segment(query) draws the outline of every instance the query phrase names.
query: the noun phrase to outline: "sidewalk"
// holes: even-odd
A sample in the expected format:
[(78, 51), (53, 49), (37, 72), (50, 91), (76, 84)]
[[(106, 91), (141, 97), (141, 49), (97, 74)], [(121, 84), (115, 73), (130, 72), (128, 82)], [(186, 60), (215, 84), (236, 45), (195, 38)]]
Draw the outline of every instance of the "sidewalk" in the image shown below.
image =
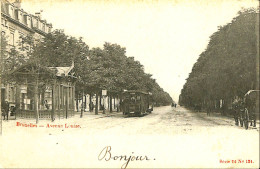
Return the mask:
[[(102, 109), (101, 112), (100, 110), (96, 116), (95, 111), (90, 112), (88, 111), (83, 112), (83, 117), (81, 118), (85, 118), (87, 117), (89, 119), (96, 119), (101, 118), (114, 116), (119, 114), (123, 114), (122, 112), (118, 112), (114, 111), (110, 113), (110, 112), (106, 110), (105, 114), (104, 115)], [(75, 117), (79, 117), (80, 119), (81, 112), (79, 111), (80, 112), (75, 112), (74, 118)]]
[[(106, 117), (110, 117), (122, 114), (122, 112), (117, 112), (115, 111), (111, 113), (108, 111), (107, 110), (105, 114), (103, 114), (103, 111), (99, 111), (97, 115), (96, 116), (94, 111), (92, 112), (87, 111), (83, 113), (83, 117), (82, 118), (80, 117), (81, 113), (82, 112), (79, 112), (75, 111), (75, 113), (73, 117), (63, 118), (55, 117), (55, 119), (54, 124), (55, 122), (58, 123), (64, 121), (78, 121), (78, 122), (82, 121), (82, 120), (86, 122), (86, 121), (90, 121), (96, 119), (104, 118)], [(18, 122), (16, 121), (23, 122), (28, 122), (35, 123), (35, 119), (31, 118), (21, 118), (13, 119), (15, 118), (11, 118), (7, 121), (8, 120), (3, 120), (2, 122), (4, 123), (9, 121), (10, 122)], [(47, 123), (51, 122), (51, 119), (39, 119), (39, 123)], [(0, 123), (1, 125), (1, 122)]]
[[(222, 120), (227, 120), (233, 123), (235, 123), (234, 119), (235, 118), (231, 116), (233, 115), (221, 115), (221, 113), (217, 112), (212, 112), (211, 111), (210, 116), (205, 115), (208, 113), (202, 111), (199, 113), (203, 113), (204, 114), (203, 118), (210, 120), (214, 119), (217, 120), (224, 119)], [(260, 126), (260, 120), (258, 119), (256, 119), (256, 122), (257, 126)]]

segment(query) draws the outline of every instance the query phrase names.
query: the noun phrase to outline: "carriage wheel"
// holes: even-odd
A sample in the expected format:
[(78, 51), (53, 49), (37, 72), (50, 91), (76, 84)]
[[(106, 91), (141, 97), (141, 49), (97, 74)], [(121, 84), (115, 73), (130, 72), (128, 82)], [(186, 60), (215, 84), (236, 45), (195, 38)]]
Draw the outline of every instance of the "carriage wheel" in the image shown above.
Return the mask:
[(245, 129), (248, 129), (248, 126), (249, 116), (247, 108), (245, 111), (244, 123)]
[(140, 117), (144, 114), (142, 113), (144, 112), (140, 111), (139, 116)]
[(243, 127), (243, 120), (244, 119), (240, 118), (240, 126)]
[(243, 113), (241, 111), (239, 115), (240, 126), (243, 127)]
[(235, 125), (238, 126), (239, 126), (239, 119), (237, 118), (235, 118)]

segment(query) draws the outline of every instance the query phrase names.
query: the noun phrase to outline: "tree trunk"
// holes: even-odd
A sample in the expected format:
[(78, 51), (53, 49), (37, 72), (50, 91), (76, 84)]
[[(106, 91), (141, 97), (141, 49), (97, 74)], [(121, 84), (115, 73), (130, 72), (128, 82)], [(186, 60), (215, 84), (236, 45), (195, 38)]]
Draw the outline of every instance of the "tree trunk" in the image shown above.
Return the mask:
[(78, 93), (77, 98), (76, 104), (77, 110), (78, 113), (79, 111), (79, 95)]
[(66, 94), (65, 95), (65, 108), (66, 120), (68, 117), (68, 89), (66, 86), (65, 91)]
[(115, 100), (116, 97), (115, 96), (113, 97), (114, 101), (114, 109), (116, 109)]
[(96, 92), (96, 100), (95, 111), (95, 115), (98, 115), (98, 92)]
[(92, 98), (92, 94), (89, 94), (89, 112), (91, 112), (91, 108)]
[(112, 107), (113, 109), (112, 104), (112, 95), (110, 93), (110, 98), (109, 103), (110, 101), (110, 114), (112, 111)]
[(87, 97), (85, 94), (85, 96), (84, 109), (84, 113), (87, 108), (87, 99), (86, 101)]
[(82, 99), (81, 112), (80, 118), (84, 117), (83, 116), (84, 106), (85, 103), (83, 102), (84, 98), (84, 91), (82, 91)]
[(35, 106), (34, 104), (35, 109), (35, 113), (36, 123), (37, 125), (39, 120), (39, 116), (38, 101), (38, 80), (37, 78), (36, 83), (34, 89), (34, 97), (35, 103), (34, 101)]
[(118, 99), (119, 101), (119, 96), (117, 94), (117, 102), (116, 109), (117, 107), (117, 112), (119, 112), (119, 104)]
[(101, 104), (102, 100), (102, 94), (101, 92), (99, 99), (99, 110), (102, 110), (102, 102)]
[(122, 110), (122, 96), (120, 94), (119, 99), (119, 109), (121, 113)]
[(60, 120), (60, 112), (61, 106), (60, 108), (61, 102), (60, 104), (61, 94), (61, 88), (59, 83), (58, 88), (58, 105), (59, 117)]
[(56, 90), (55, 86), (56, 84), (54, 80), (54, 83), (52, 87), (52, 105), (51, 118), (53, 122), (55, 120), (54, 116), (56, 103), (55, 102), (55, 90)]
[(103, 114), (105, 114), (105, 96), (102, 96), (103, 102)]

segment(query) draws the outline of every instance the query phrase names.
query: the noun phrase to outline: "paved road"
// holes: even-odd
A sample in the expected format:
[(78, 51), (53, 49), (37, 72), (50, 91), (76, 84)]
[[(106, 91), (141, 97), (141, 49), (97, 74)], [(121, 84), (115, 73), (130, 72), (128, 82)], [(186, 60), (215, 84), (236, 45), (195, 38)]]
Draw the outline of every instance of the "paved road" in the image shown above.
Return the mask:
[[(16, 126), (16, 122), (25, 123), (35, 123), (35, 120), (28, 120), (20, 119), (13, 121), (3, 122), (3, 134), (0, 138), (0, 167), (13, 168), (85, 168), (120, 168), (127, 161), (111, 160), (98, 160), (98, 156), (104, 147), (111, 146), (111, 152), (112, 156), (118, 155), (147, 156), (150, 160), (138, 161), (131, 161), (126, 168), (190, 168), (194, 167), (199, 168), (252, 168), (250, 167), (258, 168), (259, 164), (259, 123), (256, 128), (249, 128), (249, 130), (234, 125), (233, 119), (225, 117), (215, 114), (209, 117), (204, 113), (193, 112), (181, 107), (174, 108), (167, 106), (156, 108), (151, 114), (141, 117), (125, 117), (121, 113), (110, 116), (98, 115), (92, 115), (86, 111), (82, 119), (78, 113), (74, 118), (58, 120), (52, 122), (45, 120), (40, 121), (39, 125), (79, 125), (81, 128), (53, 128), (41, 127), (33, 128)], [(236, 160), (244, 160), (244, 163), (220, 163), (221, 160), (225, 161)], [(254, 163), (246, 163), (245, 160), (252, 160)]]
[[(116, 130), (120, 130), (126, 134), (162, 134), (173, 135), (181, 132), (186, 133), (190, 130), (196, 129), (197, 130), (204, 129), (210, 127), (221, 127), (232, 128), (238, 130), (243, 130), (243, 128), (234, 125), (234, 120), (228, 117), (224, 117), (219, 114), (211, 114), (211, 116), (207, 116), (206, 113), (200, 112), (193, 112), (186, 109), (182, 107), (173, 108), (169, 106), (155, 108), (152, 113), (142, 117), (126, 117), (121, 113), (108, 117), (100, 118), (89, 121), (88, 123), (83, 125), (85, 127), (100, 130), (102, 131), (100, 132)], [(254, 130), (259, 131), (259, 123), (257, 128), (249, 128), (249, 130)]]

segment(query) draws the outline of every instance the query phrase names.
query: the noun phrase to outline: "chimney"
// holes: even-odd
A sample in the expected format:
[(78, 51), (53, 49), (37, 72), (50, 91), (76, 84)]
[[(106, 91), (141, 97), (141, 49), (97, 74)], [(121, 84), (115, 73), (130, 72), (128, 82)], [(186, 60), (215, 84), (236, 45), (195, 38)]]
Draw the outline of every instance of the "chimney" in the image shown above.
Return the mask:
[(43, 11), (44, 10), (40, 10), (40, 12), (36, 12), (35, 15), (37, 18), (38, 16), (41, 21), (41, 14)]
[(15, 2), (13, 3), (15, 7), (20, 8), (21, 8), (21, 0), (15, 0)]

